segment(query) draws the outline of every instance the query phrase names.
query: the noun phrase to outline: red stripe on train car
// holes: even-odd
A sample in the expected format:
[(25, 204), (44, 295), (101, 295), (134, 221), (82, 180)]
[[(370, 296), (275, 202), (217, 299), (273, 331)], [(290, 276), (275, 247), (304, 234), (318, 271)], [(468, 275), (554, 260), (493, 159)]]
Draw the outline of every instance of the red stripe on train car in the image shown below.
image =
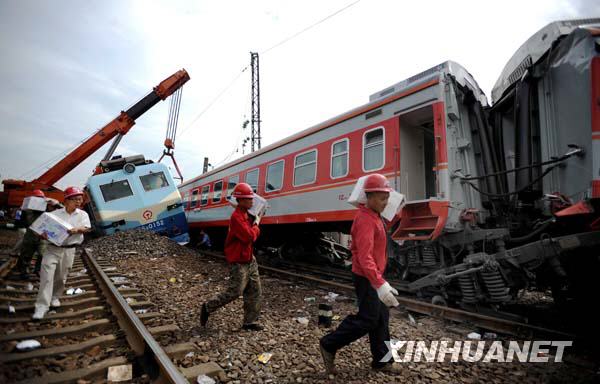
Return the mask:
[[(323, 212), (318, 212), (298, 214), (274, 216), (266, 216), (261, 221), (261, 225), (276, 224), (291, 224), (298, 223), (321, 222), (329, 222), (352, 221), (357, 212), (355, 208), (350, 210)], [(202, 228), (220, 226), (228, 226), (230, 220), (214, 220), (210, 221), (201, 221), (188, 223), (191, 228)]]
[(592, 180), (592, 197), (595, 198), (600, 198), (600, 180)]
[(591, 109), (592, 115), (592, 132), (596, 133), (600, 132), (600, 57), (593, 57), (591, 65), (591, 82), (592, 80), (591, 89), (592, 95), (591, 99), (592, 103)]
[(444, 102), (437, 102), (433, 104), (434, 126), (435, 143), (436, 161), (437, 164), (447, 163), (448, 161), (447, 155), (446, 136), (445, 113), (444, 106)]

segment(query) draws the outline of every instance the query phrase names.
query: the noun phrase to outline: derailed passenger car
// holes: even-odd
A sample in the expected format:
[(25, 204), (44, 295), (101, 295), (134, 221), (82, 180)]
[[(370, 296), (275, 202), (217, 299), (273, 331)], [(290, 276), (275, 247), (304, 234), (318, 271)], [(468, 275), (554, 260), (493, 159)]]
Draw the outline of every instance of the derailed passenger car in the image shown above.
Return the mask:
[(406, 196), (407, 202), (391, 226), (389, 274), (405, 281), (409, 290), (441, 302), (450, 300), (463, 306), (508, 304), (515, 301), (520, 290), (530, 286), (551, 287), (562, 302), (574, 296), (584, 300), (598, 287), (591, 275), (600, 271), (597, 258), (600, 235), (600, 108), (599, 19), (553, 22), (529, 39), (508, 63), (493, 92), (492, 107), (468, 70), (450, 60), (372, 95), (368, 103), (191, 180), (180, 185), (191, 228), (206, 228), (214, 234), (224, 233), (231, 210), (225, 197), (237, 182), (245, 181), (268, 200), (270, 209), (262, 220), (264, 239), (297, 258), (318, 247), (315, 234), (324, 231), (348, 231), (355, 211), (346, 201), (357, 178), (376, 171), (389, 178), (394, 188)]

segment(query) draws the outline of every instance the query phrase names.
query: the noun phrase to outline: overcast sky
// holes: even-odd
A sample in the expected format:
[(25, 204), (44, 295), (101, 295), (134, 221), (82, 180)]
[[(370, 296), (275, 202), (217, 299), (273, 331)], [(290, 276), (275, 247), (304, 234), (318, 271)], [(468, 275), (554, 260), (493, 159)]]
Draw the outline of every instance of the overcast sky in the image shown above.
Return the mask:
[[(369, 95), (450, 58), (468, 68), (489, 98), (492, 87), (509, 57), (529, 36), (553, 20), (600, 16), (600, 2), (590, 0), (500, 1), (426, 1), (363, 0), (274, 49), (267, 49), (357, 0), (302, 1), (280, 0), (250, 1), (158, 1), (0, 0), (0, 178), (35, 179), (69, 150), (148, 93), (158, 83), (182, 67), (188, 71), (192, 79), (184, 86), (175, 154), (186, 180), (200, 173), (204, 155), (215, 165), (242, 155), (240, 143), (250, 133), (241, 129), (242, 123), (250, 117), (250, 70), (240, 73), (250, 62), (250, 51), (260, 52), (261, 100), (263, 146), (367, 102)], [(123, 139), (116, 153), (126, 155), (141, 153), (156, 161), (161, 153), (166, 129), (169, 104), (166, 100), (146, 113)], [(83, 185), (106, 150), (107, 145), (61, 180), (56, 186)], [(226, 92), (215, 101), (216, 96), (229, 86)]]

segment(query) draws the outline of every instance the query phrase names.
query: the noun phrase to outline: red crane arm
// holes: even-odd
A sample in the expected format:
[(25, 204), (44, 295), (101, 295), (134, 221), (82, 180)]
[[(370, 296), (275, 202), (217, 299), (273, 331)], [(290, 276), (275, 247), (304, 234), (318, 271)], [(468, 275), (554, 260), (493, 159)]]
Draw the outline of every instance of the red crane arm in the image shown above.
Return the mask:
[(126, 111), (122, 111), (114, 120), (110, 122), (98, 131), (34, 181), (32, 182), (51, 186), (118, 134), (125, 135), (131, 128), (135, 124), (135, 120), (161, 100), (164, 100), (191, 78), (185, 70), (180, 70), (163, 81), (157, 86), (146, 96)]

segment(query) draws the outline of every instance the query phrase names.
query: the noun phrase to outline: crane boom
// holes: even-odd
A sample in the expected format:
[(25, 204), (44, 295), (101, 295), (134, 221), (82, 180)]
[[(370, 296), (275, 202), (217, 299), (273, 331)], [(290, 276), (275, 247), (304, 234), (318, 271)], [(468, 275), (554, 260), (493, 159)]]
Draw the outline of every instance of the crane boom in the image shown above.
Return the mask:
[(118, 135), (125, 135), (135, 125), (135, 120), (155, 105), (161, 100), (165, 99), (187, 82), (190, 78), (185, 70), (180, 70), (163, 81), (147, 95), (131, 107), (126, 111), (122, 111), (115, 119), (106, 125), (95, 134), (67, 155), (60, 161), (35, 180), (34, 183), (39, 183), (51, 186), (109, 141)]
[(5, 190), (0, 193), (0, 205), (19, 206), (24, 198), (32, 189), (41, 189), (45, 191), (47, 196), (61, 198), (62, 193), (52, 185), (54, 184), (113, 138), (124, 135), (134, 126), (135, 120), (159, 102), (172, 94), (190, 79), (189, 74), (183, 69), (166, 78), (148, 94), (126, 111), (122, 111), (118, 116), (77, 147), (39, 177), (32, 181), (7, 179), (2, 181)]

